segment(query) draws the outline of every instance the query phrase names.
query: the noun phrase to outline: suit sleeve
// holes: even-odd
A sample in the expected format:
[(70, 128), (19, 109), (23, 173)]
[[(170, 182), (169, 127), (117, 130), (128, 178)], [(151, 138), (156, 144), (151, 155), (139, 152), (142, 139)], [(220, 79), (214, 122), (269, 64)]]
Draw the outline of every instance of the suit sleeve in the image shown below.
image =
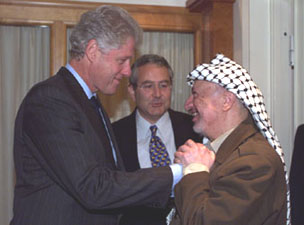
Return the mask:
[(291, 210), (291, 214), (292, 224), (304, 224), (304, 216), (303, 212), (304, 204), (304, 191), (303, 193), (304, 187), (303, 171), (304, 167), (303, 165), (304, 155), (304, 124), (298, 127), (295, 138), (291, 164), (290, 173), (290, 190)]
[(110, 169), (106, 166), (106, 161), (103, 155), (104, 150), (97, 135), (85, 114), (69, 95), (57, 88), (44, 87), (37, 90), (32, 91), (24, 101), (20, 119), (22, 122), (22, 129), (24, 140), (24, 144), (28, 146), (27, 148), (37, 160), (43, 170), (42, 174), (53, 182), (51, 185), (58, 185), (68, 194), (86, 208), (91, 209), (110, 209), (139, 204), (148, 205), (156, 207), (164, 207), (171, 191), (172, 179), (172, 174), (169, 167), (141, 170), (133, 173), (129, 173)]
[(215, 178), (211, 178), (209, 172), (203, 172), (193, 173), (185, 176), (175, 188), (175, 200), (178, 213), (173, 224), (194, 225), (242, 224), (252, 224), (253, 219), (264, 204), (264, 200), (273, 188), (273, 182), (279, 164), (274, 163), (273, 160), (254, 155), (248, 155), (243, 157), (232, 160), (219, 170)]

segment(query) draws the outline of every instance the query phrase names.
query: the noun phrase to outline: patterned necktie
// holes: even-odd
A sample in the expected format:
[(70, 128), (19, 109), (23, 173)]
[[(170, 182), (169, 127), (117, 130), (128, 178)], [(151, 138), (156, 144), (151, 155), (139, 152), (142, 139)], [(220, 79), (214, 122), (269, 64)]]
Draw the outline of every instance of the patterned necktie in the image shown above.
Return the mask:
[(158, 167), (163, 166), (170, 165), (171, 162), (169, 157), (168, 153), (164, 144), (158, 136), (156, 136), (157, 127), (158, 126), (154, 125), (150, 127), (151, 133), (151, 139), (149, 144), (149, 148), (150, 156), (152, 167)]

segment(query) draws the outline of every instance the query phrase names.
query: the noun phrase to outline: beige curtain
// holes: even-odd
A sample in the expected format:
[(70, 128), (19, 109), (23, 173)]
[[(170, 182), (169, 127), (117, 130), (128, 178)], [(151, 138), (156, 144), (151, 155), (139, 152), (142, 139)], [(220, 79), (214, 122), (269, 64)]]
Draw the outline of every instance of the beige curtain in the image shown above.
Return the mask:
[(172, 101), (171, 107), (176, 110), (180, 111), (184, 111), (184, 103), (186, 99), (190, 93), (190, 89), (186, 82), (186, 76), (189, 72), (193, 70), (194, 66), (194, 37), (192, 33), (163, 32), (145, 32), (144, 35), (143, 44), (140, 50), (140, 54), (152, 53), (161, 55), (167, 59), (171, 66), (175, 74), (173, 82), (173, 86)]
[(49, 39), (50, 35), (50, 30), (46, 27), (29, 27), (7, 26), (0, 26), (0, 103), (1, 107), (0, 114), (0, 198), (0, 225), (8, 225), (12, 217), (13, 197), (13, 191), (15, 180), (14, 174), (13, 153), (13, 133), (15, 116), (19, 106), (23, 98), (32, 85), (50, 76), (49, 72), (50, 70), (49, 61), (50, 43)]

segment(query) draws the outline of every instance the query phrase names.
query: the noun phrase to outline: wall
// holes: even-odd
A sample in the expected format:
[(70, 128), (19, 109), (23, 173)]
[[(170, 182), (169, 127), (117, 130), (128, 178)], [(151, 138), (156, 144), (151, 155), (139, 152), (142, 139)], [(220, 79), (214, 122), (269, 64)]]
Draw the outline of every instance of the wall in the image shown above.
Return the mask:
[(285, 154), (285, 161), (289, 170), (292, 153), (295, 129), (294, 122), (294, 106), (293, 102), (294, 98), (293, 87), (294, 83), (293, 72), (289, 64), (289, 55), (290, 39), (293, 34), (292, 23), (293, 25), (292, 12), (292, 0), (270, 0), (264, 1), (236, 0), (234, 7), (234, 52), (235, 60), (241, 63), (250, 73), (254, 80), (261, 90), (264, 96), (266, 107), (274, 128), (278, 136)]

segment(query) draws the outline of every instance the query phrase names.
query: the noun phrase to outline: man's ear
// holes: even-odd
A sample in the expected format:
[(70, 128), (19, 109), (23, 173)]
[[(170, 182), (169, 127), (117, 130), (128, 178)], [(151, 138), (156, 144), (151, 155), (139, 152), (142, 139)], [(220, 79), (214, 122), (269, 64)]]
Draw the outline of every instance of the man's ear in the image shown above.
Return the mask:
[(236, 96), (231, 92), (229, 91), (225, 91), (223, 95), (224, 100), (223, 105), (223, 110), (226, 111), (230, 110), (233, 105), (234, 104), (236, 100)]
[(131, 98), (134, 102), (136, 102), (135, 91), (132, 85), (130, 83), (128, 86), (128, 92)]
[(96, 57), (97, 52), (98, 54), (99, 48), (97, 42), (95, 39), (93, 39), (89, 41), (85, 50), (85, 54), (87, 58), (90, 62), (94, 61)]

